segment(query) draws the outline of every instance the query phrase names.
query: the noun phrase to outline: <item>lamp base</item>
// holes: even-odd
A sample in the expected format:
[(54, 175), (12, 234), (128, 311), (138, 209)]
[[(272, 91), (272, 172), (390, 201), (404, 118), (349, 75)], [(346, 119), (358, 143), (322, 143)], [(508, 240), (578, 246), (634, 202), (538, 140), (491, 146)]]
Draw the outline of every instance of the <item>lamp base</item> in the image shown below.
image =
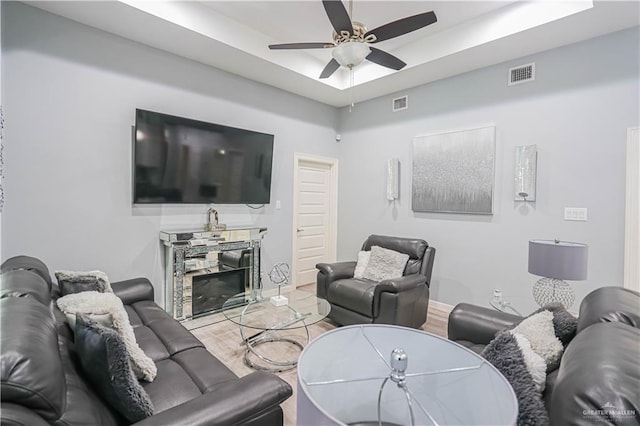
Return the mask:
[(533, 288), (533, 297), (537, 304), (542, 307), (553, 302), (559, 302), (568, 310), (573, 304), (575, 300), (575, 293), (568, 283), (562, 280), (550, 278), (542, 278), (536, 282)]

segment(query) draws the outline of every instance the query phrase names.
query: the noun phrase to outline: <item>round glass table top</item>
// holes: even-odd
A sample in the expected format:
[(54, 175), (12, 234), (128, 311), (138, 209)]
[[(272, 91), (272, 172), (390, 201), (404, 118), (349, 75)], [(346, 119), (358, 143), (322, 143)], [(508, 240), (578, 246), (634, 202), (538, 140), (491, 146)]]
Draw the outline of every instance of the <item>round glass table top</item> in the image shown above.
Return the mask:
[(386, 424), (409, 425), (471, 425), (486, 424), (515, 425), (519, 408), (513, 389), (503, 375), (491, 364), (475, 353), (451, 341), (419, 330), (389, 325), (357, 325), (336, 329), (319, 336), (304, 349), (298, 364), (298, 420), (300, 424), (342, 425), (347, 424), (378, 424), (379, 420)]
[(327, 317), (331, 309), (330, 304), (325, 300), (317, 297), (312, 293), (283, 287), (281, 294), (287, 298), (287, 305), (277, 306), (271, 302), (269, 293), (265, 295), (262, 299), (256, 300), (253, 292), (240, 293), (228, 299), (224, 304), (222, 309), (226, 318), (240, 326), (264, 330), (283, 330), (304, 327), (318, 322)]

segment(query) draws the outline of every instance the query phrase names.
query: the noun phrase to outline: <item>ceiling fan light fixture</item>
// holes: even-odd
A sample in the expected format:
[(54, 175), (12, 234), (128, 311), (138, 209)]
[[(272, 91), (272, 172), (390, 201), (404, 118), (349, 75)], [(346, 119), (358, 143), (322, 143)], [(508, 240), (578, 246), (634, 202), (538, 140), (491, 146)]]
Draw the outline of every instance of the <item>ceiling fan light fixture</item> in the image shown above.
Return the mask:
[(371, 51), (368, 45), (365, 43), (357, 41), (350, 41), (339, 44), (332, 51), (332, 56), (340, 65), (348, 68), (352, 68), (362, 63), (367, 56)]

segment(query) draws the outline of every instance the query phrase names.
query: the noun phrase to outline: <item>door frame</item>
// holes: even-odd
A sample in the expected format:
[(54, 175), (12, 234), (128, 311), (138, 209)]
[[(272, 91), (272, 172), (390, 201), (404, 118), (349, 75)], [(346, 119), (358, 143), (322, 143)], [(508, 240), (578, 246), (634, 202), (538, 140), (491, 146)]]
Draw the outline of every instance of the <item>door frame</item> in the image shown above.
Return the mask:
[(329, 239), (328, 243), (329, 251), (329, 257), (326, 262), (335, 262), (337, 258), (337, 228), (338, 194), (338, 159), (334, 158), (295, 152), (293, 166), (293, 211), (292, 230), (291, 275), (294, 289), (298, 283), (294, 282), (298, 272), (297, 259), (298, 246), (297, 242), (298, 216), (298, 188), (299, 168), (301, 162), (308, 162), (322, 165), (329, 166), (330, 180), (330, 189), (331, 193), (330, 197), (329, 218)]
[(626, 165), (626, 184), (625, 207), (625, 240), (624, 263), (624, 287), (640, 292), (640, 266), (639, 262), (640, 256), (640, 127), (627, 128)]

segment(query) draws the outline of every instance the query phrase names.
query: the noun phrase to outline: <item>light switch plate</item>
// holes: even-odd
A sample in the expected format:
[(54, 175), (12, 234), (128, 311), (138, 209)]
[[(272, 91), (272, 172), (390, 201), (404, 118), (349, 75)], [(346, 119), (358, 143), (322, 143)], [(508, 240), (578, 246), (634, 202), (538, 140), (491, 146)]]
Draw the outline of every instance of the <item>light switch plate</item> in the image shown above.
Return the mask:
[(564, 208), (564, 220), (573, 221), (587, 221), (587, 208)]
[(275, 207), (276, 210), (282, 209), (280, 208), (282, 207), (281, 200), (276, 200)]

